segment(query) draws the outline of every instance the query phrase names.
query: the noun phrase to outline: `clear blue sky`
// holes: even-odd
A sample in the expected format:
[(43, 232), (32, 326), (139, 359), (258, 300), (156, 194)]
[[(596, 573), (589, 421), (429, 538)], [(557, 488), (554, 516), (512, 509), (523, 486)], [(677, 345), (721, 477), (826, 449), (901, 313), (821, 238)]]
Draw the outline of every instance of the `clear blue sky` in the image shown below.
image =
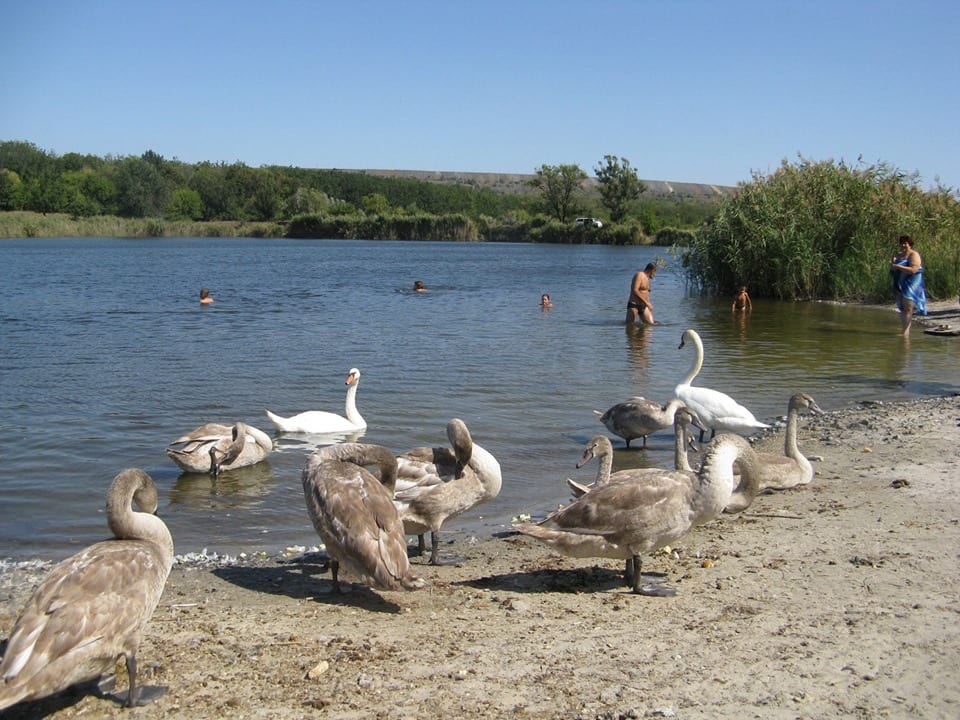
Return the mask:
[(606, 153), (629, 159), (641, 178), (731, 185), (799, 158), (890, 163), (906, 173), (920, 172), (922, 185), (960, 186), (960, 4), (953, 0), (721, 0), (394, 0), (287, 1), (283, 0), (0, 0), (0, 140), (26, 140), (56, 154), (139, 155), (148, 150), (190, 163), (203, 161), (324, 168), (368, 168), (530, 173), (543, 164), (578, 164), (591, 175)]

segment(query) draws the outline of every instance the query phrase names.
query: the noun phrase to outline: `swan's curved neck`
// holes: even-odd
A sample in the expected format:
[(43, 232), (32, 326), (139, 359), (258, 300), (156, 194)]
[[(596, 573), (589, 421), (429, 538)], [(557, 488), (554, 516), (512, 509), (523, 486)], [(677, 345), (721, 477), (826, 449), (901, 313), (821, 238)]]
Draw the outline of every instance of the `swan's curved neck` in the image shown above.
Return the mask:
[(364, 420), (356, 407), (356, 397), (359, 381), (355, 381), (349, 385), (347, 390), (345, 402), (345, 415), (349, 421), (356, 425), (365, 424)]
[(808, 472), (812, 472), (812, 466), (809, 461), (799, 450), (797, 437), (798, 433), (799, 417), (799, 411), (796, 407), (791, 407), (788, 412), (788, 417), (785, 431), (784, 446), (784, 452), (785, 456), (793, 459)]
[(502, 483), (502, 472), (498, 461), (488, 451), (476, 444), (472, 444), (472, 452), (468, 464), (473, 469), (484, 488), (484, 497), (491, 498), (499, 494)]
[(701, 340), (698, 335), (693, 334), (690, 336), (695, 349), (695, 358), (686, 377), (681, 381), (680, 385), (690, 385), (700, 371), (702, 367), (704, 355), (703, 346)]
[(733, 464), (737, 462), (741, 470), (741, 482), (738, 490), (739, 498), (745, 503), (743, 507), (749, 506), (759, 490), (759, 470), (756, 456), (745, 440), (728, 436), (719, 442), (715, 442), (707, 452), (698, 475), (700, 486), (699, 496), (704, 507), (713, 512), (720, 513), (731, 501), (735, 485), (734, 481)]
[(691, 471), (692, 469), (689, 463), (686, 448), (686, 442), (687, 436), (685, 426), (681, 423), (675, 423), (675, 469), (681, 471)]
[[(123, 471), (115, 480), (108, 493), (107, 504), (107, 521), (111, 531), (118, 539), (150, 541), (167, 551), (172, 562), (173, 542), (169, 531), (164, 522), (153, 514), (157, 507), (157, 496), (156, 489), (148, 475), (139, 470), (130, 470)], [(131, 504), (134, 500), (145, 512), (133, 511)]]
[(599, 462), (599, 465), (595, 482), (595, 486), (599, 487), (605, 484), (609, 481), (612, 470), (613, 462), (613, 457), (612, 453), (605, 453), (598, 458)]

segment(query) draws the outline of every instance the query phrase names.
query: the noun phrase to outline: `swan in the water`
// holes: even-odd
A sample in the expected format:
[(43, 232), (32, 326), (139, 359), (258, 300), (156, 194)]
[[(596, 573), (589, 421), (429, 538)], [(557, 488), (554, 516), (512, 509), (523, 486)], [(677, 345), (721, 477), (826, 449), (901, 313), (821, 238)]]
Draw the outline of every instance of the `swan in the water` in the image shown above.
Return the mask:
[(639, 437), (643, 439), (643, 447), (646, 447), (647, 436), (669, 427), (673, 424), (675, 410), (684, 403), (676, 397), (663, 406), (651, 400), (640, 397), (634, 397), (612, 406), (604, 412), (593, 411), (610, 432), (624, 439), (629, 449), (631, 440)]
[(273, 441), (267, 434), (257, 428), (238, 421), (234, 426), (217, 423), (207, 423), (174, 440), (166, 450), (166, 454), (185, 472), (210, 473), (216, 476), (223, 471), (246, 467), (262, 461), (273, 449)]
[(743, 433), (770, 426), (757, 420), (749, 410), (724, 393), (709, 388), (690, 385), (702, 367), (704, 356), (703, 345), (698, 333), (692, 329), (686, 329), (683, 334), (679, 348), (683, 348), (689, 339), (695, 346), (696, 356), (688, 374), (675, 389), (675, 395), (689, 408), (694, 411), (705, 425), (711, 428), (711, 437), (718, 431), (727, 431), (737, 433)]
[(447, 423), (447, 435), (452, 448), (415, 448), (398, 456), (398, 477), (394, 500), (407, 534), (418, 534), (418, 548), (421, 554), (425, 551), (424, 534), (429, 530), (431, 534), (430, 565), (443, 564), (439, 557), (439, 530), (445, 521), (497, 496), (501, 490), (502, 476), (499, 463), (489, 452), (474, 442), (466, 425), (462, 420), (455, 418)]
[[(343, 565), (375, 587), (388, 590), (417, 589), (426, 584), (412, 572), (408, 559), (403, 525), (393, 501), (398, 461), (388, 448), (370, 444), (347, 443), (318, 448), (307, 459), (302, 478), (307, 509), (316, 530), (325, 544), (330, 559), (334, 592), (340, 592), (339, 566)], [(380, 471), (380, 479), (364, 468), (376, 464)]]
[(366, 429), (367, 425), (356, 406), (356, 395), (361, 374), (357, 368), (351, 368), (345, 382), (347, 389), (345, 401), (345, 417), (327, 411), (307, 411), (288, 418), (281, 417), (266, 409), (267, 415), (278, 431), (288, 433), (321, 434), (350, 433)]
[[(107, 495), (107, 522), (116, 538), (96, 543), (56, 565), (35, 591), (12, 629), (0, 669), (0, 711), (24, 700), (39, 699), (85, 681), (112, 674), (118, 657), (125, 657), (130, 689), (122, 704), (132, 706), (148, 702), (165, 693), (165, 688), (146, 688), (138, 685), (136, 656), (143, 628), (156, 608), (173, 562), (173, 540), (164, 522), (154, 515), (159, 502), (152, 478), (140, 469), (126, 469), (114, 478)], [(140, 512), (132, 510), (131, 501), (138, 504)]]
[(747, 441), (739, 436), (724, 433), (717, 436), (707, 449), (702, 467), (697, 473), (656, 469), (638, 469), (629, 471), (633, 478), (610, 482), (593, 490), (540, 523), (516, 525), (515, 529), (538, 540), (571, 557), (601, 557), (632, 560), (632, 577), (627, 577), (635, 593), (651, 595), (672, 595), (676, 592), (670, 587), (642, 584), (640, 555), (673, 543), (695, 527), (718, 517), (730, 499), (733, 486), (733, 462), (739, 460), (743, 472), (745, 490), (756, 492), (757, 472), (755, 454)]

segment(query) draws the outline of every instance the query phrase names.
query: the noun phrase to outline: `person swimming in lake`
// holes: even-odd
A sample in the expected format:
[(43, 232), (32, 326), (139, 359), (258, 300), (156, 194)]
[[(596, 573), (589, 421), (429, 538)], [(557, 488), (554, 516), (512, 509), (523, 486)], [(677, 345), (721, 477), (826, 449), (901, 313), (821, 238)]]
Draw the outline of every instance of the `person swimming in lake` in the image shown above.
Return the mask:
[(910, 236), (904, 235), (899, 237), (900, 252), (893, 257), (889, 272), (893, 280), (893, 285), (896, 296), (897, 306), (900, 312), (902, 326), (901, 335), (907, 338), (912, 322), (912, 317), (914, 310), (921, 315), (927, 315), (926, 298), (923, 274), (922, 259), (918, 251), (914, 250), (914, 239)]
[(418, 293), (425, 292), (426, 290), (423, 280), (416, 280), (414, 283), (413, 290)]
[(747, 286), (741, 286), (738, 292), (733, 298), (732, 309), (734, 311), (752, 311), (752, 302), (747, 290)]
[(549, 294), (543, 294), (541, 297), (540, 307), (545, 309), (554, 307), (552, 302)]
[(210, 291), (206, 288), (202, 288), (200, 291), (200, 304), (205, 305), (211, 304), (215, 301), (210, 294)]

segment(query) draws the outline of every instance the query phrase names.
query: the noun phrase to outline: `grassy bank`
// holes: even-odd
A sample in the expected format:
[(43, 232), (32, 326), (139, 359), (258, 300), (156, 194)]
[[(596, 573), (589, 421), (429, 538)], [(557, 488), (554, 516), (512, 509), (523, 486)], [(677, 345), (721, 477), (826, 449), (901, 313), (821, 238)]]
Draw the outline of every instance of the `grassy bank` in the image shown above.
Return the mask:
[(65, 214), (42, 214), (22, 211), (0, 212), (0, 238), (87, 237), (284, 237), (285, 225), (271, 222), (244, 222), (232, 221), (210, 222), (172, 221), (144, 218), (131, 219), (111, 216), (75, 217)]
[(489, 218), (478, 224), (461, 214), (400, 216), (342, 216), (304, 215), (296, 217), (288, 223), (231, 221), (201, 222), (147, 218), (130, 219), (111, 216), (78, 217), (54, 213), (42, 214), (24, 211), (0, 212), (0, 238), (87, 237), (234, 237), (351, 239), (432, 240), (509, 242), (538, 242), (560, 244), (663, 245), (688, 245), (692, 239), (692, 231), (662, 228), (654, 235), (646, 235), (638, 223), (609, 224), (600, 229), (547, 220), (541, 216), (522, 222), (494, 221)]

